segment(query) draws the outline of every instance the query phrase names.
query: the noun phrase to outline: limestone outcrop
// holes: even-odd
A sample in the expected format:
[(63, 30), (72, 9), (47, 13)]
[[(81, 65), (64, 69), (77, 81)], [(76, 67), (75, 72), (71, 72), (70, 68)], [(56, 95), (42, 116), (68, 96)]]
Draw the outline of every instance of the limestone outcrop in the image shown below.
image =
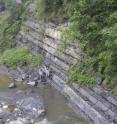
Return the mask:
[[(99, 86), (86, 88), (79, 87), (78, 84), (74, 84), (70, 87), (67, 82), (68, 82), (67, 72), (69, 68), (70, 65), (74, 63), (80, 58), (82, 53), (78, 43), (74, 43), (69, 46), (64, 52), (65, 53), (61, 54), (58, 52), (58, 48), (62, 41), (61, 40), (61, 31), (63, 26), (59, 25), (60, 26), (57, 26), (53, 24), (46, 24), (42, 22), (38, 22), (31, 20), (29, 20), (25, 22), (24, 23), (20, 31), (16, 37), (17, 47), (27, 47), (31, 49), (33, 54), (37, 55), (41, 53), (45, 55), (45, 60), (43, 64), (47, 63), (46, 62), (50, 64), (50, 67), (53, 73), (52, 78), (51, 80), (48, 79), (49, 82), (63, 94), (67, 97), (70, 103), (70, 104), (77, 113), (80, 110), (83, 114), (84, 115), (90, 118), (96, 124), (116, 124), (117, 122), (117, 97), (113, 97), (109, 94), (110, 93)], [(24, 30), (28, 28), (30, 30)]]

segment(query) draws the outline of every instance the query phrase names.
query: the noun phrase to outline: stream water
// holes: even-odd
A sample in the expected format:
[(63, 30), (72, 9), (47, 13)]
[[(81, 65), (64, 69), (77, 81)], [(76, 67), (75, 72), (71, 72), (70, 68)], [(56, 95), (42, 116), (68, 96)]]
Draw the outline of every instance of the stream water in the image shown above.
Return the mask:
[[(68, 105), (68, 102), (66, 98), (62, 95), (55, 89), (49, 85), (39, 85), (39, 87), (35, 88), (33, 88), (33, 90), (34, 91), (43, 97), (47, 114), (46, 116), (50, 123), (51, 121), (51, 124), (90, 124), (92, 123), (82, 117), (79, 113), (79, 115), (76, 115)], [(4, 75), (0, 75), (0, 92), (15, 92), (17, 90), (23, 90), (27, 92), (30, 92), (28, 91), (32, 90), (32, 87), (26, 86), (28, 85), (23, 85), (19, 84), (18, 87), (19, 88), (13, 89), (8, 89), (8, 86), (11, 81), (12, 81), (8, 76)]]

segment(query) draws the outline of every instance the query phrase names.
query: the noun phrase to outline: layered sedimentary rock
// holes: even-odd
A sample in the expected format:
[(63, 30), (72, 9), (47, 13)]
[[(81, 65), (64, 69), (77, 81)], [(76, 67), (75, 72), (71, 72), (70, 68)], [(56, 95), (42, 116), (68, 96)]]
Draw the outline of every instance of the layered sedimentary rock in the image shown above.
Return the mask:
[(50, 79), (51, 84), (67, 97), (71, 105), (76, 112), (80, 111), (85, 115), (91, 119), (96, 124), (116, 124), (117, 122), (117, 99), (109, 95), (105, 90), (98, 86), (97, 87), (83, 88), (79, 87), (78, 85), (73, 83), (72, 87), (68, 85), (68, 81), (67, 72), (69, 68), (70, 65), (74, 63), (80, 58), (82, 53), (78, 43), (71, 44), (68, 48), (64, 50), (64, 53), (60, 53), (58, 48), (62, 41), (61, 40), (61, 31), (63, 26), (57, 26), (53, 24), (47, 24), (30, 20), (28, 20), (28, 21), (24, 23), (20, 31), (16, 37), (17, 47), (26, 47), (31, 49), (33, 54), (37, 55), (41, 53), (41, 54), (45, 54), (45, 62), (49, 63), (51, 68), (53, 72), (53, 76), (51, 81)]

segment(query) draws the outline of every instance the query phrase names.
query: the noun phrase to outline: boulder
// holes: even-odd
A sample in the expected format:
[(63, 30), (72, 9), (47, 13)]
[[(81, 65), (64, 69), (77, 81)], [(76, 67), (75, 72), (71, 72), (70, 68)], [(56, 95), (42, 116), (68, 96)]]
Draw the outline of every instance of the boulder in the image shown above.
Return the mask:
[(25, 118), (19, 118), (16, 120), (11, 121), (7, 124), (31, 124), (31, 122)]
[(5, 124), (4, 120), (0, 119), (0, 124)]
[(10, 84), (9, 87), (10, 88), (16, 88), (17, 86), (14, 82)]
[(38, 85), (38, 81), (37, 80), (35, 81), (29, 81), (27, 84), (31, 86), (37, 86)]
[(17, 70), (23, 81), (26, 77), (26, 74), (24, 70), (22, 68), (18, 67), (17, 66)]
[(42, 120), (45, 115), (45, 109), (42, 97), (41, 98), (38, 94), (34, 93), (26, 94), (22, 91), (18, 91), (18, 92), (11, 94), (13, 93), (2, 93), (0, 97), (0, 124), (4, 124), (2, 120), (6, 121), (5, 122), (5, 124), (30, 124), (34, 123), (35, 120), (38, 121)]
[(97, 84), (100, 85), (102, 84), (103, 79), (103, 75), (102, 74), (97, 72), (97, 73), (94, 74), (94, 78), (95, 78)]
[(34, 123), (37, 124), (50, 124), (47, 119), (43, 119), (42, 121)]
[(38, 98), (33, 97), (29, 96), (31, 97), (27, 97), (22, 99), (18, 101), (17, 100), (17, 105), (21, 108), (22, 108), (25, 113), (27, 113), (27, 115), (31, 118), (38, 118), (44, 115), (45, 114), (45, 110), (43, 101), (41, 97), (36, 97)]
[(35, 81), (30, 81), (26, 84), (33, 86), (35, 86)]

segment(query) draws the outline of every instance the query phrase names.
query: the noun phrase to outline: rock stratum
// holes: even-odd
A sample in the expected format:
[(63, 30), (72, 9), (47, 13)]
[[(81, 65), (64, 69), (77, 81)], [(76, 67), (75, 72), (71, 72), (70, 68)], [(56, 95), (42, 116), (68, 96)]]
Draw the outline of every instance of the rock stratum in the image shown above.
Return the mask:
[(20, 31), (16, 37), (16, 46), (19, 47), (26, 47), (30, 49), (34, 55), (42, 54), (46, 57), (43, 64), (48, 63), (50, 64), (50, 68), (52, 69), (53, 73), (52, 79), (50, 81), (48, 78), (48, 82), (49, 82), (64, 95), (67, 97), (73, 109), (77, 112), (81, 112), (86, 116), (92, 120), (95, 124), (117, 124), (117, 97), (114, 97), (110, 95), (110, 93), (99, 86), (92, 87), (86, 88), (79, 87), (78, 84), (74, 84), (71, 86), (68, 85), (68, 81), (67, 72), (69, 68), (69, 66), (77, 61), (80, 57), (82, 53), (78, 43), (73, 43), (66, 49), (65, 50), (63, 54), (59, 53), (58, 48), (62, 41), (61, 40), (61, 31), (64, 26), (61, 25), (57, 26), (53, 24), (49, 23), (50, 24), (46, 24), (42, 22), (38, 22), (31, 20), (27, 20), (29, 21), (24, 22)]

